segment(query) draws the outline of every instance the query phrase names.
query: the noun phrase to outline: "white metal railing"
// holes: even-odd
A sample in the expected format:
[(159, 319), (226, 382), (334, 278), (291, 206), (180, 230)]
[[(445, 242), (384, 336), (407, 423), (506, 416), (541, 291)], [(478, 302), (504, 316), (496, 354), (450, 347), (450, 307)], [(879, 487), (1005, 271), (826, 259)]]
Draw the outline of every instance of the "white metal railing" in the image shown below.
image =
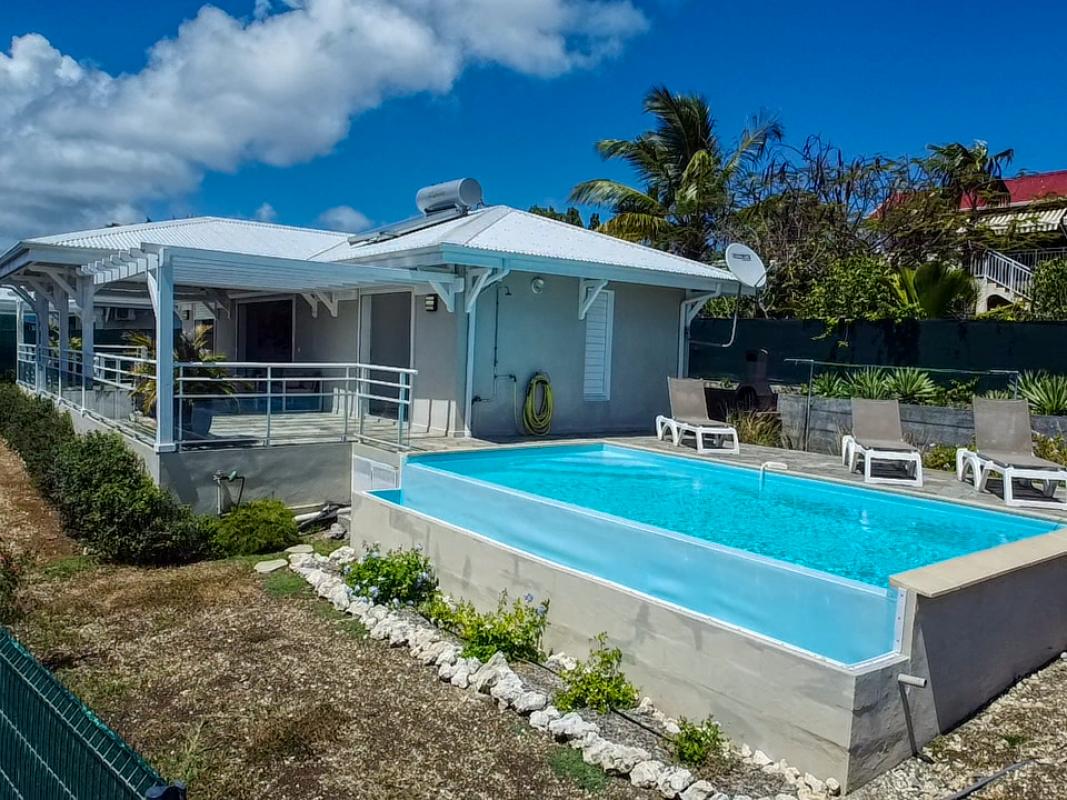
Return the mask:
[[(215, 362), (175, 362), (175, 442), (180, 449), (243, 445), (249, 446), (322, 441), (362, 441), (398, 451), (410, 448), (410, 423), (415, 370), (363, 363)], [(36, 345), (22, 344), (17, 348), (17, 380), (22, 386), (149, 441), (155, 439), (155, 360), (125, 353), (130, 348), (93, 352), (91, 376), (84, 374), (81, 351), (48, 347), (38, 352)]]
[(971, 266), (971, 272), (974, 277), (989, 281), (1024, 299), (1029, 299), (1034, 270), (1024, 264), (1005, 254), (994, 250), (989, 250), (976, 256), (973, 260)]
[(154, 360), (122, 353), (144, 351), (124, 346), (112, 346), (103, 351), (94, 351), (91, 370), (85, 370), (82, 351), (49, 346), (39, 349), (33, 344), (20, 344), (17, 355), (17, 380), (23, 386), (60, 404), (91, 415), (141, 438), (152, 439), (152, 426), (144, 423), (145, 416), (138, 411), (142, 403), (137, 392), (151, 381), (156, 369)]
[(1004, 251), (1003, 255), (1015, 261), (1032, 270), (1036, 269), (1039, 264), (1045, 261), (1054, 259), (1067, 258), (1067, 247), (1059, 247), (1061, 248), (1035, 249)]
[(363, 441), (401, 450), (409, 448), (412, 393), (416, 370), (363, 363), (311, 362), (180, 362), (176, 364), (176, 440), (179, 446), (233, 444), (237, 443), (269, 445), (292, 442), (315, 441)]

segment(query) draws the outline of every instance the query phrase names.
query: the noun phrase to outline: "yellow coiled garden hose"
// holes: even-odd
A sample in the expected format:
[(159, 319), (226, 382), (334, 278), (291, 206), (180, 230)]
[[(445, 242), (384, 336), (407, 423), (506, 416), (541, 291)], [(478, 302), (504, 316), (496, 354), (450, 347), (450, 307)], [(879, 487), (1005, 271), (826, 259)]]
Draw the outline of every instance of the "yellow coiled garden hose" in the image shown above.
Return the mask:
[(554, 402), (550, 379), (546, 373), (538, 372), (530, 380), (527, 387), (522, 419), (524, 429), (529, 434), (539, 436), (549, 434), (554, 406)]

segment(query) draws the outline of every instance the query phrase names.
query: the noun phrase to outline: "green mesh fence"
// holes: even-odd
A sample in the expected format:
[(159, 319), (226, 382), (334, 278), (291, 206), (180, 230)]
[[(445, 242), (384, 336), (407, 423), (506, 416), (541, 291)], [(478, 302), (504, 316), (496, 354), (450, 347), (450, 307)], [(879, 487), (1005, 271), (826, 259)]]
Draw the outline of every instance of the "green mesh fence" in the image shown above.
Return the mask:
[(148, 790), (163, 783), (153, 768), (70, 692), (4, 629), (0, 627), (0, 798), (20, 798), (26, 800), (114, 800), (145, 797)]

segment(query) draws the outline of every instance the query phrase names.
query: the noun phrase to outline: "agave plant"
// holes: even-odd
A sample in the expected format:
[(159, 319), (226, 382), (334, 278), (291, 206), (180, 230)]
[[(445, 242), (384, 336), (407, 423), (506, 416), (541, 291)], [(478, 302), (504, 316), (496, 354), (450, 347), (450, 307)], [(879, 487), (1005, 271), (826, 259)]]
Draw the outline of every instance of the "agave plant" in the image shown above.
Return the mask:
[(850, 395), (850, 390), (848, 382), (837, 373), (820, 373), (813, 378), (811, 386), (811, 393), (817, 396), (829, 398), (848, 398)]
[(886, 377), (886, 387), (889, 395), (903, 403), (914, 404), (924, 404), (932, 402), (938, 394), (938, 388), (927, 372), (911, 366), (894, 370)]
[(1006, 389), (992, 389), (985, 392), (982, 396), (988, 399), (993, 399), (1004, 400), (1013, 398), (1013, 393)]
[[(201, 378), (207, 380), (183, 380), (183, 391), (184, 395), (211, 394), (235, 394), (236, 384), (226, 379), (228, 374), (224, 369), (215, 367), (185, 368), (184, 378)], [(180, 334), (174, 338), (174, 358), (176, 362), (217, 362), (225, 359), (225, 355), (212, 353), (208, 348), (210, 329), (203, 325), (198, 325), (192, 335)], [(137, 399), (143, 413), (154, 416), (157, 399), (157, 393), (154, 363), (140, 362), (132, 370), (138, 377), (132, 393)], [(155, 359), (155, 342), (153, 337), (138, 332), (127, 335), (128, 344), (141, 349), (149, 360)]]
[(1021, 396), (1027, 400), (1033, 413), (1041, 415), (1058, 415), (1067, 414), (1067, 375), (1054, 375), (1041, 371), (1035, 373), (1031, 372), (1023, 373), (1018, 382), (1018, 390)]
[(866, 399), (889, 399), (891, 395), (889, 389), (888, 378), (884, 369), (868, 367), (848, 376), (849, 396)]

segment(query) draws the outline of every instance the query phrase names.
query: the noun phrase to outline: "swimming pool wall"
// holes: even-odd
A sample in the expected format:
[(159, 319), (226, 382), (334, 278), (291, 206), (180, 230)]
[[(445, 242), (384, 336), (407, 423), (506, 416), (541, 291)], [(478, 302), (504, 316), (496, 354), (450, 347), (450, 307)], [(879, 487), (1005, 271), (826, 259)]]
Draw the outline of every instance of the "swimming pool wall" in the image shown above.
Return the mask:
[[(433, 561), (443, 589), (486, 609), (494, 607), (500, 590), (551, 598), (551, 619), (545, 645), (579, 655), (588, 649), (590, 638), (603, 630), (623, 652), (625, 672), (667, 713), (695, 718), (713, 714), (729, 736), (822, 777), (834, 776), (850, 791), (906, 758), (937, 735), (950, 729), (1016, 680), (1067, 649), (1067, 531), (1042, 535), (895, 576), (892, 583), (904, 594), (901, 652), (857, 666), (845, 666), (552, 562), (454, 524), (396, 505), (387, 493), (353, 495), (352, 546), (377, 540), (384, 548), (422, 546)], [(924, 687), (904, 685), (897, 679), (904, 673), (928, 681)]]

